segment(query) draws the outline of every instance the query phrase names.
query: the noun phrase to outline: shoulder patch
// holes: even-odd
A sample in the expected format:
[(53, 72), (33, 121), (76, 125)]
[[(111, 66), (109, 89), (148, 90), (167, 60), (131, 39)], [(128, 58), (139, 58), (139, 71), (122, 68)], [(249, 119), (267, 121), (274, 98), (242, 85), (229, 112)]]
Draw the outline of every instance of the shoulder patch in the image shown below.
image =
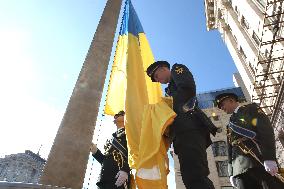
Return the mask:
[(185, 70), (181, 67), (177, 66), (175, 68), (175, 72), (178, 74), (182, 74), (184, 71)]
[(255, 126), (256, 128), (257, 124), (257, 118), (253, 118), (251, 122), (252, 126)]

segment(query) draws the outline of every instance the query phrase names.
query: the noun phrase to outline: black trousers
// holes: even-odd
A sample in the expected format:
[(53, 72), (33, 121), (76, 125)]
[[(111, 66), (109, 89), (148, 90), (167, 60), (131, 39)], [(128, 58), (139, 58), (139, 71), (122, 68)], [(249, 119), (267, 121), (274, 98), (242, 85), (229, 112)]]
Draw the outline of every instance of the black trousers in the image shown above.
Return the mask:
[(175, 151), (178, 156), (179, 161), (180, 165), (180, 170), (183, 182), (187, 189), (214, 189), (214, 186), (211, 180), (207, 177), (209, 174), (209, 170), (208, 166), (206, 149), (207, 143), (206, 133), (202, 130), (192, 130), (179, 134), (178, 134), (174, 140), (174, 145)]
[(238, 189), (284, 189), (284, 184), (275, 177), (272, 176), (262, 168), (251, 168), (246, 172), (240, 175), (236, 176), (237, 186)]

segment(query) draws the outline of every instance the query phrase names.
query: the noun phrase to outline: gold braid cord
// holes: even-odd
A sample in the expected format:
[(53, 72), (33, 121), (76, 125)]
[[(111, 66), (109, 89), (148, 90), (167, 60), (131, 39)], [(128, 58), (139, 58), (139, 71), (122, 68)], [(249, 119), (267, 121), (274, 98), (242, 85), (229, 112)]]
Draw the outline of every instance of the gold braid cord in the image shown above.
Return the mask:
[[(253, 149), (249, 149), (243, 142), (244, 140), (245, 139), (241, 138), (237, 140), (232, 143), (232, 145), (238, 146), (245, 154), (249, 154), (250, 155), (263, 166), (264, 166), (264, 165), (252, 150)], [(284, 183), (284, 177), (281, 176), (281, 174), (277, 173), (275, 175), (276, 179), (277, 178), (282, 182)]]
[[(121, 152), (114, 150), (112, 153), (114, 160), (116, 161), (119, 168), (119, 170), (123, 167), (124, 159), (124, 158)], [(124, 188), (127, 189), (128, 189), (127, 184), (127, 182), (124, 183)]]
[(124, 159), (123, 155), (119, 152), (115, 150), (112, 152), (114, 160), (117, 162), (119, 168), (120, 170), (123, 166)]

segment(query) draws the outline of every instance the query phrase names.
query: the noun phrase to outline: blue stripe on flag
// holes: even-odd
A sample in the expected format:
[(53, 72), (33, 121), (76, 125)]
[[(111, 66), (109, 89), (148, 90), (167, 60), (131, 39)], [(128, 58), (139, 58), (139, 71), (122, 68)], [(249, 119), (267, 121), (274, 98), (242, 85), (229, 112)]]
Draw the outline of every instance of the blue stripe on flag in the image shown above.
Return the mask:
[(131, 0), (126, 0), (124, 10), (121, 27), (120, 30), (119, 35), (127, 35), (128, 33), (128, 32), (138, 37), (139, 32), (140, 33), (144, 33), (143, 28), (135, 10), (131, 2)]

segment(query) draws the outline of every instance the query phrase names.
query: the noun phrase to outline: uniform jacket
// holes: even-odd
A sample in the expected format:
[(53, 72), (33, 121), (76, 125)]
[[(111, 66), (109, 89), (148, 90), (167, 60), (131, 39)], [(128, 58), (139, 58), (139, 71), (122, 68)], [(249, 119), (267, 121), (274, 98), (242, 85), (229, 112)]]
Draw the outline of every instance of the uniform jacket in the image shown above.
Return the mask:
[(192, 74), (188, 69), (187, 67), (181, 64), (174, 64), (171, 70), (171, 79), (169, 84), (166, 90), (166, 92), (168, 95), (173, 97), (173, 107), (174, 111), (178, 114), (182, 112), (182, 107), (187, 101), (196, 96), (196, 87), (194, 79)]
[[(203, 111), (199, 109), (193, 113), (188, 113), (190, 112), (184, 113), (182, 110), (182, 106), (190, 100), (196, 96), (196, 87), (194, 79), (192, 74), (186, 66), (181, 64), (173, 64), (171, 71), (171, 79), (169, 84), (167, 88), (166, 87), (166, 92), (168, 95), (173, 97), (173, 110), (178, 114), (173, 124), (170, 128), (170, 134), (173, 139), (177, 135), (193, 129), (199, 129), (203, 130), (208, 131), (208, 127), (207, 123), (211, 124), (214, 126), (210, 119), (205, 115)], [(208, 132), (207, 140), (209, 146), (211, 144), (211, 140)]]
[[(243, 143), (255, 153), (262, 162), (265, 160), (276, 160), (276, 150), (275, 143), (274, 132), (268, 117), (265, 114), (255, 103), (242, 106), (238, 109), (237, 113), (233, 113), (229, 121), (240, 127), (256, 132), (255, 143), (250, 140), (245, 140)], [(227, 126), (228, 142), (228, 170), (230, 176), (235, 176), (241, 174), (245, 172), (250, 168), (254, 167), (261, 166), (256, 160), (249, 155), (244, 153), (236, 146), (231, 144), (238, 139), (244, 137), (234, 132)]]
[[(119, 151), (112, 145), (110, 140), (105, 146), (105, 154), (101, 154), (103, 153), (98, 149), (96, 153), (92, 156), (102, 165), (99, 179), (97, 183), (97, 185), (101, 185), (105, 182), (115, 182), (116, 178), (115, 177), (119, 170), (122, 170), (126, 172), (130, 175), (130, 169), (128, 163), (127, 155), (126, 154), (126, 158), (123, 158), (123, 162), (120, 169), (117, 162), (114, 157), (113, 153), (115, 153)], [(127, 150), (127, 143), (126, 139), (125, 130), (126, 129), (122, 128), (117, 131), (118, 132), (113, 133), (113, 138), (116, 139)]]

